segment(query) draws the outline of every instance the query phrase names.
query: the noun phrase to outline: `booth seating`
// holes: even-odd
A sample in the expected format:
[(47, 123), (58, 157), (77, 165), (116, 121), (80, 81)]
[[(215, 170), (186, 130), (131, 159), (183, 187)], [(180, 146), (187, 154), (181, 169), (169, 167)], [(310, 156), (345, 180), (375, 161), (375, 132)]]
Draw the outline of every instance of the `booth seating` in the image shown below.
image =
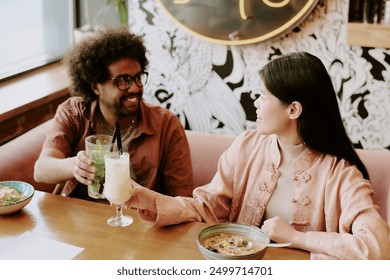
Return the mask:
[[(48, 121), (42, 124), (0, 147), (0, 181), (9, 180), (17, 180), (27, 182), (33, 185), (35, 189), (47, 192), (53, 192), (55, 187), (54, 185), (40, 183), (34, 182), (33, 173), (34, 164), (39, 155), (46, 133), (51, 121)], [(227, 149), (236, 137), (232, 136), (191, 131), (186, 131), (190, 147), (194, 178), (194, 185), (199, 186), (210, 182), (216, 171), (218, 160), (223, 151)], [(381, 214), (387, 221), (390, 226), (390, 151), (372, 151), (357, 149), (358, 153), (368, 170), (375, 193), (373, 198), (375, 204), (379, 205)]]

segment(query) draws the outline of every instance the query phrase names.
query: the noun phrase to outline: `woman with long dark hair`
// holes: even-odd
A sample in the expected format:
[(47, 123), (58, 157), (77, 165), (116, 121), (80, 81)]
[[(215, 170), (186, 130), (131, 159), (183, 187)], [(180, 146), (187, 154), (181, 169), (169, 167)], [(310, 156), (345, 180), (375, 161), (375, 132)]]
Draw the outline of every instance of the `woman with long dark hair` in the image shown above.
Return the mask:
[(223, 153), (219, 160), (218, 171), (210, 183), (195, 189), (192, 198), (184, 197), (169, 197), (151, 191), (133, 182), (136, 194), (128, 201), (128, 205), (138, 208), (142, 219), (149, 221), (155, 226), (159, 226), (190, 221), (202, 221), (210, 223), (236, 222), (259, 226), (276, 242), (291, 242), (291, 247), (310, 251), (312, 259), (390, 259), (389, 226), (380, 215), (372, 200), (373, 191), (366, 168), (356, 153), (343, 125), (335, 93), (329, 76), (322, 62), (316, 57), (305, 52), (299, 52), (286, 55), (272, 61), (259, 72), (262, 81), (260, 97), (255, 101), (258, 129), (253, 131), (246, 131), (237, 137), (229, 149)]
[(345, 130), (339, 109), (335, 91), (325, 68), (319, 59), (307, 53), (295, 53), (273, 61), (259, 72), (266, 89), (287, 106), (295, 101), (299, 101), (304, 109), (299, 117), (298, 128), (298, 135), (302, 143), (311, 148), (321, 153), (333, 155), (341, 159), (344, 159), (353, 165), (356, 165), (366, 179), (370, 179), (368, 173), (364, 165), (358, 156)]

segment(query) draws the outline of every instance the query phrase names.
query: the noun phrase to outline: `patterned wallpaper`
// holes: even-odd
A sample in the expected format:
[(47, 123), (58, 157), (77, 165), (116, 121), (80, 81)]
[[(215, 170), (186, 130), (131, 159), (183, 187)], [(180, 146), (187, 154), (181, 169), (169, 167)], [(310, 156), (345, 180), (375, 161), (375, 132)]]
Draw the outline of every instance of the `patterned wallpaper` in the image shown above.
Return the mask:
[(373, 150), (390, 149), (390, 49), (363, 47), (346, 45), (346, 27), (348, 15), (348, 0), (321, 0), (312, 13), (297, 27), (290, 33), (266, 42), (242, 46), (229, 46), (210, 43), (194, 36), (173, 21), (161, 8), (160, 4), (154, 0), (129, 0), (130, 30), (137, 34), (144, 35), (148, 50), (150, 78), (146, 87), (144, 97), (146, 101), (163, 106), (176, 114), (186, 129), (236, 135), (247, 129), (254, 129), (256, 116), (253, 103), (259, 88), (258, 71), (262, 66), (275, 57), (293, 51), (307, 51), (320, 57), (327, 68), (334, 84), (347, 131), (356, 147)]

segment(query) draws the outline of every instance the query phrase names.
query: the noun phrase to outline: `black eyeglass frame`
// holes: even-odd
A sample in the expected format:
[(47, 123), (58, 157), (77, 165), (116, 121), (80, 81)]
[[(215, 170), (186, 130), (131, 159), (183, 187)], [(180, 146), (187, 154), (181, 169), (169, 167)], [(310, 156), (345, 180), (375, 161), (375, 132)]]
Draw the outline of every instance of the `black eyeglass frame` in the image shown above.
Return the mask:
[[(118, 76), (113, 78), (109, 78), (108, 80), (113, 80), (116, 85), (118, 89), (124, 91), (124, 90), (128, 90), (131, 86), (133, 82), (134, 81), (138, 87), (143, 87), (147, 82), (149, 73), (145, 71), (142, 71), (140, 72), (134, 76), (128, 75), (127, 74)], [(144, 82), (142, 82), (141, 76), (144, 75), (145, 75)], [(124, 80), (121, 79), (128, 78), (128, 81)], [(121, 85), (126, 85), (126, 87), (121, 87)]]

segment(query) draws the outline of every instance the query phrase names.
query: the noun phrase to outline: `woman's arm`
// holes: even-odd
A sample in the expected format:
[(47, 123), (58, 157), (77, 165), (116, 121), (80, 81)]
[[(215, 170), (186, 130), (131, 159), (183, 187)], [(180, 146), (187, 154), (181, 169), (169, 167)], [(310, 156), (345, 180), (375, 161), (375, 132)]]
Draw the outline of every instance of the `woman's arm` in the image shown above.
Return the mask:
[[(212, 208), (209, 207), (207, 202), (204, 198), (197, 196), (196, 198), (188, 197), (182, 197), (178, 196), (174, 197), (161, 194), (141, 186), (139, 184), (132, 180), (132, 185), (134, 189), (134, 192), (131, 198), (125, 203), (125, 207), (138, 209), (139, 213), (141, 219), (147, 222), (151, 222), (151, 226), (163, 226), (192, 221), (216, 223), (218, 220), (215, 216)], [(207, 186), (199, 187), (200, 188), (207, 188)]]
[(306, 232), (305, 245), (312, 253), (312, 258), (360, 259), (390, 259), (389, 228), (387, 223), (380, 215), (377, 208), (372, 201), (373, 190), (369, 181), (365, 180), (355, 166), (350, 166), (343, 161), (340, 161), (327, 176), (327, 186), (325, 191), (324, 208), (325, 230), (328, 232), (312, 231)]
[[(331, 203), (327, 203), (326, 208), (333, 208), (339, 212), (337, 220), (331, 221), (337, 225), (337, 232), (320, 232), (310, 231), (306, 233), (305, 243), (308, 249), (314, 253), (313, 258), (318, 257), (314, 254), (317, 253), (319, 258), (327, 256), (339, 259), (390, 259), (389, 227), (385, 220), (381, 217), (371, 198), (373, 191), (369, 182), (362, 179), (359, 184), (352, 177), (348, 178), (348, 173), (343, 173), (343, 178), (339, 192), (339, 204)], [(328, 220), (333, 219), (329, 214)]]

